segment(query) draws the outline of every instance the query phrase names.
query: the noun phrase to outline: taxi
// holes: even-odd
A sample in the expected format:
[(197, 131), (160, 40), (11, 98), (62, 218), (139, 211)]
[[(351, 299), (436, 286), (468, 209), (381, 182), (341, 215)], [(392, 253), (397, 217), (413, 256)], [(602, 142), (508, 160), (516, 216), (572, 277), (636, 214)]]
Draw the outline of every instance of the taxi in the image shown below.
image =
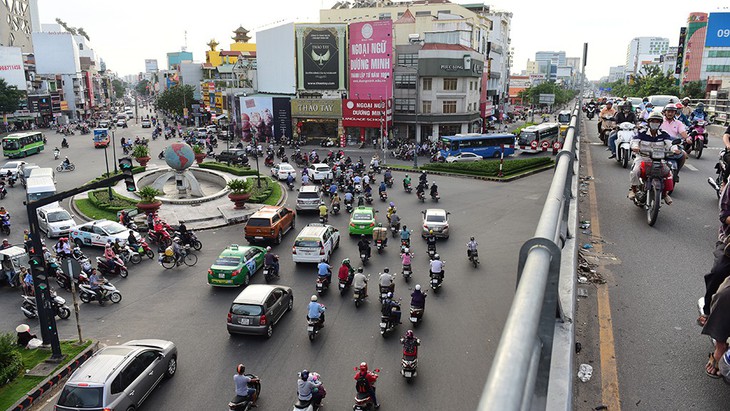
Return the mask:
[(251, 278), (264, 264), (265, 248), (256, 246), (241, 246), (237, 244), (233, 244), (223, 250), (211, 267), (207, 273), (207, 280), (209, 285), (227, 287), (248, 286)]
[(349, 225), (349, 235), (360, 235), (364, 234), (368, 235), (372, 235), (375, 225), (375, 213), (372, 207), (367, 207), (361, 206), (353, 210)]

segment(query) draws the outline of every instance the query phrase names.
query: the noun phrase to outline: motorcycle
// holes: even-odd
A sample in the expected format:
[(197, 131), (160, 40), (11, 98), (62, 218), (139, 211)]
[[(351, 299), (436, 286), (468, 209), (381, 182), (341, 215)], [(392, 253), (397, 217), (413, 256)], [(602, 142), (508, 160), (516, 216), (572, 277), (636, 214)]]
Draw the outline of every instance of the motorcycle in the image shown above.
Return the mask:
[(409, 194), (412, 192), (412, 184), (410, 183), (408, 183), (404, 185), (404, 191)]
[(352, 202), (347, 202), (346, 200), (345, 204), (346, 210), (348, 214), (351, 214), (353, 210)]
[(294, 185), (293, 181), (291, 182), (288, 181), (286, 182), (288, 190), (291, 191), (294, 189)]
[(726, 163), (725, 157), (730, 151), (724, 149), (720, 151), (718, 161), (714, 167), (717, 175), (714, 179), (711, 177), (708, 178), (708, 182), (713, 188), (716, 192), (717, 198), (719, 199), (721, 195), (721, 187), (723, 183), (727, 180), (730, 175), (730, 164)]
[(383, 240), (379, 239), (375, 241), (376, 248), (379, 254), (382, 253), (383, 249), (385, 248), (385, 244)]
[(699, 120), (694, 122), (688, 134), (689, 134), (688, 141), (685, 141), (684, 148), (688, 155), (694, 150), (697, 159), (701, 158), (708, 134), (705, 128), (707, 123), (703, 120)]
[[(319, 411), (323, 408), (321, 403), (314, 404), (313, 400), (305, 400), (297, 399), (294, 405), (293, 411), (303, 410), (304, 411)], [(321, 392), (324, 392), (324, 388), (321, 377), (318, 373), (314, 372), (310, 372), (310, 380), (319, 381), (320, 384), (318, 388)], [(321, 402), (321, 396), (320, 399)]]
[(417, 192), (417, 197), (421, 202), (425, 202), (425, 196), (424, 192), (420, 191)]
[(396, 223), (391, 223), (390, 228), (392, 235), (393, 238), (395, 238), (399, 235), (400, 231), (400, 222), (394, 222)]
[(5, 183), (4, 182), (0, 182), (0, 199), (4, 199), (7, 194), (7, 191), (5, 187)]
[(366, 289), (364, 288), (362, 289), (354, 289), (353, 294), (353, 300), (355, 303), (356, 308), (358, 308), (362, 303), (366, 297)]
[(97, 268), (102, 276), (113, 275), (118, 275), (122, 278), (126, 278), (128, 275), (128, 270), (124, 262), (118, 255), (111, 264), (103, 257), (96, 257)]
[(125, 245), (120, 252), (119, 257), (126, 263), (130, 262), (134, 264), (137, 264), (141, 262), (141, 256), (138, 251), (134, 250), (129, 245)]
[(263, 269), (263, 274), (266, 282), (269, 283), (273, 281), (277, 278), (279, 277), (279, 272), (275, 268), (273, 265), (265, 265)]
[(13, 175), (11, 174), (7, 176), (7, 185), (11, 188), (13, 188), (17, 180), (17, 175)]
[(339, 280), (338, 288), (339, 288), (341, 295), (345, 296), (344, 295), (347, 291), (350, 286), (351, 286), (354, 274), (353, 270), (349, 269), (348, 277), (346, 280), (340, 279)]
[(409, 282), (410, 279), (412, 274), (412, 268), (411, 264), (404, 264), (402, 267), (402, 273), (403, 277), (406, 282)]
[(11, 228), (10, 215), (6, 214), (2, 216), (2, 221), (0, 225), (0, 231), (5, 235), (10, 235)]
[(368, 205), (372, 204), (373, 200), (373, 198), (371, 194), (370, 193), (366, 193), (365, 197), (365, 201)]
[(595, 115), (596, 109), (595, 107), (588, 107), (586, 110), (587, 119), (592, 120)]
[(329, 287), (330, 280), (328, 280), (326, 276), (318, 276), (316, 282), (316, 292), (320, 295), (321, 295), (327, 291)]
[(478, 250), (474, 249), (476, 250), (467, 250), (468, 254), (468, 258), (470, 263), (473, 264), (474, 268), (476, 268), (479, 264)]
[(393, 187), (393, 180), (392, 175), (391, 177), (385, 178), (386, 187), (391, 188)]
[(53, 152), (54, 156), (54, 160), (57, 160), (59, 158), (60, 154), (60, 150), (56, 149)]
[[(71, 312), (64, 298), (59, 296), (55, 290), (51, 289), (50, 291), (51, 301), (51, 307), (55, 315), (62, 319), (69, 319)], [(22, 295), (23, 301), (21, 306), (21, 310), (26, 317), (30, 319), (38, 318), (38, 313), (35, 296)]]
[(387, 192), (385, 191), (380, 191), (379, 194), (380, 199), (384, 202), (387, 201), (388, 197)]
[(321, 224), (326, 224), (328, 221), (328, 215), (326, 214), (319, 216), (319, 220)]
[(65, 141), (65, 138), (63, 142), (62, 140), (61, 147), (64, 148), (69, 148), (69, 144)]
[[(644, 163), (640, 174), (638, 190), (633, 201), (636, 206), (646, 209), (647, 222), (649, 226), (653, 226), (656, 222), (661, 205), (662, 196), (665, 186), (665, 179), (671, 176), (671, 167), (666, 158), (666, 154), (663, 141), (660, 146), (653, 147), (649, 157), (652, 161)], [(682, 143), (681, 139), (676, 139), (671, 143), (676, 146)]]
[(410, 308), (409, 315), (409, 319), (411, 323), (415, 326), (423, 320), (423, 316), (424, 314), (425, 308), (420, 308), (411, 306)]
[[(120, 303), (122, 296), (115, 286), (107, 281), (105, 281), (100, 287), (102, 301), (110, 301), (113, 303)], [(97, 293), (93, 290), (89, 284), (80, 282), (79, 285), (79, 297), (83, 303), (89, 303), (92, 301), (98, 301)]]
[(604, 120), (604, 125), (601, 131), (600, 136), (601, 141), (606, 145), (608, 144), (608, 137), (611, 131), (614, 127), (616, 122), (615, 117), (611, 116), (612, 117), (605, 117), (601, 120)]
[(443, 281), (444, 275), (444, 270), (438, 273), (435, 273), (430, 271), (430, 278), (431, 288), (433, 289), (435, 293), (437, 293), (441, 286)]
[(75, 169), (75, 165), (72, 163), (67, 164), (64, 162), (58, 166), (56, 167), (56, 171), (61, 172), (70, 171), (68, 172), (76, 170)]
[(402, 239), (401, 241), (401, 245), (400, 252), (403, 253), (405, 252), (405, 249), (410, 248), (410, 239)]
[[(381, 336), (385, 337), (389, 333), (393, 331), (398, 324), (393, 320), (392, 315), (381, 315), (380, 324), (380, 332)], [(394, 308), (394, 311), (400, 310), (395, 308)]]
[(365, 265), (366, 265), (370, 257), (370, 253), (364, 252), (366, 251), (361, 250), (360, 252), (360, 256), (362, 264)]
[(154, 257), (154, 253), (147, 243), (144, 239), (140, 240), (139, 239), (139, 244), (138, 253), (146, 255), (149, 259), (153, 259)]
[[(401, 373), (409, 384), (413, 378), (417, 376), (417, 366), (418, 362), (417, 355), (417, 348), (420, 344), (420, 339), (416, 338), (416, 342), (412, 347), (408, 347), (404, 346), (401, 365)], [(404, 339), (402, 337), (401, 341), (402, 345), (404, 343)]]
[(432, 260), (434, 257), (436, 253), (436, 245), (434, 244), (428, 244), (427, 252), (428, 252), (429, 259)]
[(617, 133), (616, 146), (616, 159), (623, 168), (627, 168), (630, 160), (632, 159), (631, 145), (631, 141), (636, 134), (635, 131), (635, 125), (629, 122), (623, 122), (618, 127), (619, 129)]
[(340, 211), (340, 207), (339, 203), (336, 203), (332, 205), (332, 214), (337, 215), (338, 215)]
[[(371, 411), (375, 408), (375, 404), (370, 394), (366, 392), (357, 392), (355, 399), (355, 403), (353, 406), (353, 411)], [(374, 372), (380, 372), (380, 369), (375, 369)], [(358, 368), (355, 368), (355, 371), (358, 371)]]
[(322, 326), (321, 319), (317, 318), (318, 319), (310, 319), (306, 320), (308, 321), (307, 327), (308, 337), (310, 341), (314, 341), (315, 338), (322, 328)]
[(440, 198), (438, 192), (436, 192), (432, 191), (430, 195), (431, 195), (431, 197), (434, 202), (438, 202)]
[[(385, 286), (379, 285), (379, 300), (382, 306), (387, 299), (388, 292), (389, 293), (395, 292), (394, 291), (394, 285), (392, 286)], [(392, 277), (395, 278), (395, 276)]]
[[(228, 404), (229, 411), (250, 411), (254, 408), (253, 403), (249, 397), (245, 398), (235, 401), (239, 399), (238, 395), (231, 400)], [(244, 374), (252, 380), (249, 383), (249, 387), (254, 388), (255, 392), (254, 397), (257, 398), (259, 397), (261, 390), (261, 383), (260, 379), (256, 376), (252, 374)]]

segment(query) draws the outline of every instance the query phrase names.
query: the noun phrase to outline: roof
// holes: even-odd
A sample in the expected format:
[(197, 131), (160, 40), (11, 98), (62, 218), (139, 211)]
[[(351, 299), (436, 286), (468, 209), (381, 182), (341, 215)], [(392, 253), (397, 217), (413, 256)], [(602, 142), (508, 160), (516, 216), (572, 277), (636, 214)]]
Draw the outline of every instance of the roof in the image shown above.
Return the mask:
[(263, 303), (265, 299), (274, 289), (279, 288), (285, 288), (287, 287), (276, 286), (264, 284), (250, 284), (234, 299), (233, 303), (252, 303), (259, 304)]
[(427, 43), (423, 45), (422, 50), (449, 50), (474, 51), (472, 48), (461, 45), (456, 44), (434, 43)]
[(396, 24), (400, 24), (415, 23), (416, 20), (412, 13), (411, 13), (409, 9), (406, 9), (402, 16), (393, 23)]
[(239, 56), (243, 53), (242, 52), (238, 51), (220, 51), (220, 56)]
[(487, 138), (495, 138), (514, 137), (514, 135), (510, 133), (488, 133), (490, 134), (467, 135), (460, 135), (458, 134), (454, 136), (441, 136), (441, 138), (446, 138), (464, 140), (469, 140)]
[(281, 207), (277, 206), (268, 205), (263, 207), (253, 214), (250, 218), (267, 216), (267, 217), (277, 213), (279, 211)]

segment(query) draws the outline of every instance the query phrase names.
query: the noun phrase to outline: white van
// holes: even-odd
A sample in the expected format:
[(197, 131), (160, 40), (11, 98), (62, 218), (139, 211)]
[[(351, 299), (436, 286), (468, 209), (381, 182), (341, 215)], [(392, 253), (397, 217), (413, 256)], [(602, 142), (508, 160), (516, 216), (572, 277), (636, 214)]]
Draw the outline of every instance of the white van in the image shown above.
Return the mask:
[(41, 177), (50, 177), (54, 183), (55, 184), (56, 182), (54, 169), (49, 167), (45, 167), (43, 168), (36, 168), (31, 170), (29, 179), (30, 178)]
[(305, 262), (310, 263), (318, 263), (322, 261), (329, 262), (331, 256), (335, 249), (339, 248), (340, 236), (339, 231), (331, 225), (327, 225), (316, 223), (310, 223), (299, 233), (295, 240), (292, 250), (292, 256), (295, 263)]
[(50, 177), (30, 177), (27, 182), (27, 187), (26, 189), (28, 201), (36, 201), (56, 194), (56, 188), (52, 178)]

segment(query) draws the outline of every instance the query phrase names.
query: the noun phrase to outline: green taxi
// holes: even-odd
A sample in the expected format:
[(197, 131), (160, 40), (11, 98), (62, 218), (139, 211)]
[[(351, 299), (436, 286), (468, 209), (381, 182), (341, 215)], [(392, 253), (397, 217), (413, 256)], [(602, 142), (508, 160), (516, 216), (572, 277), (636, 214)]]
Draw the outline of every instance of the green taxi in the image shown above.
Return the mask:
[(225, 248), (208, 271), (207, 276), (208, 284), (214, 286), (233, 287), (242, 285), (246, 286), (250, 283), (250, 279), (264, 264), (264, 260), (266, 249), (262, 247), (254, 246), (241, 246), (233, 243), (230, 247)]
[(375, 213), (372, 207), (367, 207), (361, 206), (354, 209), (349, 224), (349, 235), (360, 235), (364, 234), (368, 235), (372, 235), (374, 229), (376, 224), (375, 219)]

